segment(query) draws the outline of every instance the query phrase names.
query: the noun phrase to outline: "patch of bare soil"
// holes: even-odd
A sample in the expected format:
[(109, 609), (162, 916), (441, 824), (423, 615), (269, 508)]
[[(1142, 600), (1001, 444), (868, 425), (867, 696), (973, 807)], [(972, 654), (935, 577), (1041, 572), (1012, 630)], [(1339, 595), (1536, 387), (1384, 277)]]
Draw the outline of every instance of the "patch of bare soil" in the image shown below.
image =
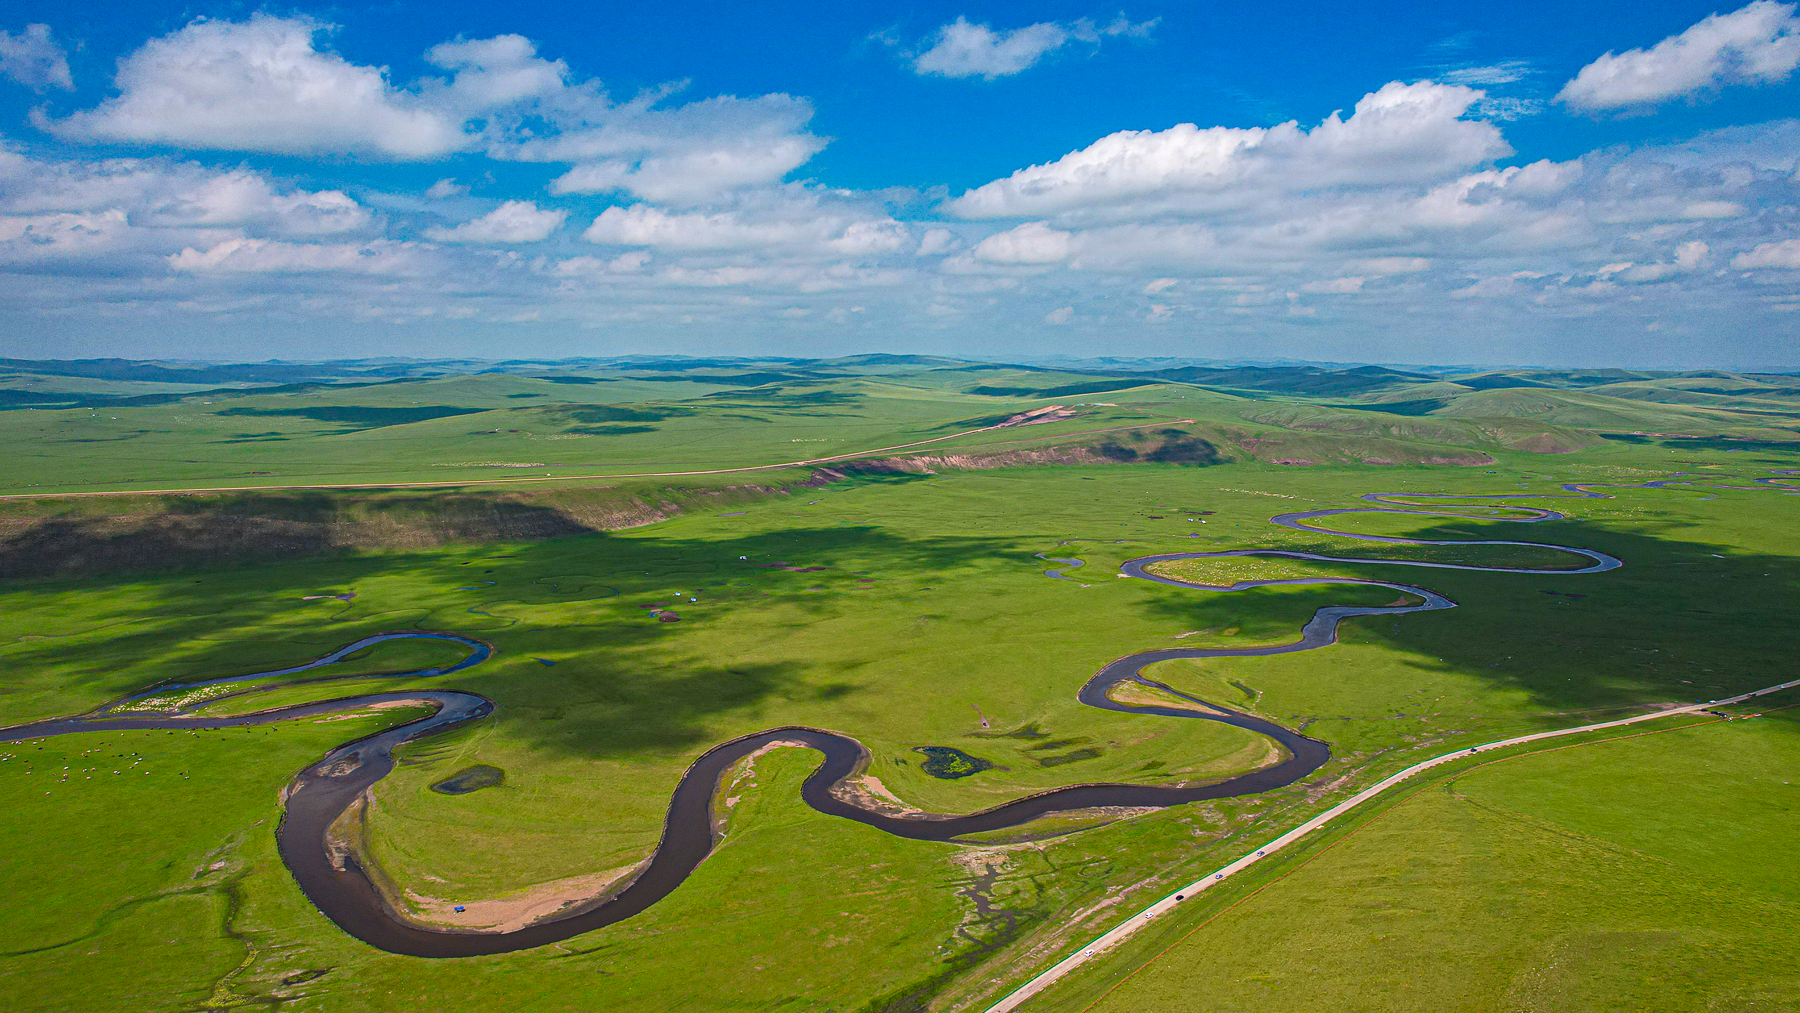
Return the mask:
[(996, 428), (1038, 424), (1064, 420), (1077, 416), (1078, 412), (1058, 404), (1036, 409), (1015, 415), (996, 425)]
[(1038, 465), (1061, 465), (1147, 463), (1206, 465), (1223, 463), (1227, 460), (1214, 444), (1180, 429), (1170, 428), (1160, 430), (1125, 432), (1111, 435), (1100, 441), (987, 451), (973, 450), (962, 454), (924, 453), (854, 461), (839, 465), (837, 470), (848, 473), (933, 474), (943, 471), (994, 469)]
[(755, 764), (759, 758), (779, 748), (794, 748), (811, 749), (806, 743), (796, 740), (777, 739), (765, 744), (736, 762), (729, 772), (729, 776), (721, 778), (720, 785), (715, 794), (712, 810), (712, 831), (715, 839), (725, 836), (731, 812), (741, 800), (745, 791), (757, 787)]
[[(371, 800), (370, 794), (366, 791), (352, 802), (327, 829), (324, 839), (324, 846), (332, 866), (341, 871), (347, 867), (346, 860), (354, 856), (360, 864), (365, 856), (366, 813)], [(370, 878), (379, 879), (372, 870)], [(374, 870), (373, 863), (369, 863), (369, 869)]]
[(865, 773), (832, 786), (832, 794), (839, 799), (862, 809), (897, 818), (926, 820), (946, 818), (942, 815), (931, 813), (912, 806), (896, 795), (883, 784), (879, 778), (871, 774)]
[(503, 933), (514, 931), (573, 907), (604, 899), (627, 886), (641, 865), (634, 864), (591, 874), (550, 881), (498, 898), (457, 901), (428, 896), (409, 890), (402, 891), (400, 910), (412, 921), (467, 930)]
[(344, 869), (346, 860), (352, 857), (371, 880), (387, 907), (403, 920), (426, 926), (449, 927), (474, 931), (510, 932), (574, 907), (602, 901), (628, 886), (644, 863), (628, 865), (596, 873), (550, 881), (497, 897), (457, 901), (422, 894), (397, 884), (373, 858), (368, 842), (368, 819), (378, 806), (372, 793), (366, 791), (327, 829), (325, 847), (334, 867)]
[(1134, 682), (1121, 682), (1108, 689), (1107, 696), (1116, 702), (1134, 706), (1152, 706), (1191, 711), (1197, 713), (1218, 714), (1222, 712), (1215, 708)]

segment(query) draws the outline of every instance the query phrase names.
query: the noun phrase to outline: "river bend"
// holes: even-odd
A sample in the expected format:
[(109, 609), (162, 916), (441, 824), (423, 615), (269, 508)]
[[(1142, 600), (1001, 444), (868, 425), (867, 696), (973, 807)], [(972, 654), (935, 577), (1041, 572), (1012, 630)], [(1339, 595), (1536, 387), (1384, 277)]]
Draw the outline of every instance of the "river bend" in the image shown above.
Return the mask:
[[(686, 770), (672, 794), (658, 848), (623, 888), (586, 900), (525, 927), (505, 932), (442, 929), (415, 923), (388, 904), (353, 854), (335, 859), (326, 839), (332, 823), (393, 769), (396, 746), (485, 718), (495, 705), (477, 694), (453, 690), (395, 690), (277, 708), (235, 716), (208, 716), (199, 711), (218, 700), (156, 714), (131, 710), (134, 702), (173, 690), (242, 683), (253, 688), (260, 681), (322, 669), (375, 642), (412, 638), (446, 640), (465, 645), (470, 653), (454, 665), (405, 673), (395, 678), (443, 675), (471, 668), (492, 655), (489, 645), (451, 633), (394, 632), (363, 638), (304, 665), (198, 683), (158, 686), (82, 715), (0, 729), (0, 741), (20, 741), (78, 732), (141, 729), (212, 729), (270, 724), (379, 705), (428, 707), (427, 715), (342, 745), (295, 775), (285, 791), (284, 814), (277, 831), (278, 853), (303, 891), (325, 916), (350, 935), (387, 952), (429, 958), (480, 956), (545, 946), (631, 918), (675, 891), (715, 847), (711, 804), (720, 781), (736, 762), (775, 742), (798, 742), (823, 754), (822, 762), (801, 786), (802, 798), (812, 809), (910, 839), (949, 842), (970, 834), (1014, 828), (1049, 814), (1101, 807), (1160, 807), (1266, 792), (1304, 779), (1331, 758), (1327, 744), (1272, 722), (1203, 700), (1205, 710), (1121, 703), (1108, 695), (1113, 687), (1130, 681), (1182, 696), (1141, 674), (1146, 667), (1165, 660), (1275, 655), (1317, 649), (1334, 643), (1343, 619), (1455, 608), (1454, 600), (1414, 585), (1337, 576), (1243, 582), (1209, 591), (1234, 591), (1266, 585), (1343, 583), (1383, 587), (1421, 598), (1420, 604), (1321, 607), (1290, 644), (1246, 648), (1173, 648), (1141, 651), (1113, 661), (1083, 683), (1076, 695), (1087, 706), (1137, 715), (1222, 722), (1266, 736), (1281, 746), (1284, 760), (1267, 767), (1214, 783), (1191, 785), (1082, 784), (1053, 789), (967, 815), (894, 815), (858, 806), (833, 790), (866, 770), (870, 756), (856, 739), (830, 730), (799, 727), (774, 728), (718, 744)], [(1512, 573), (1593, 574), (1620, 567), (1622, 561), (1591, 549), (1548, 545), (1591, 560), (1585, 568), (1553, 571), (1353, 557), (1275, 550), (1164, 553), (1132, 559), (1121, 566), (1124, 576), (1192, 590), (1198, 586), (1148, 572), (1147, 567), (1162, 561), (1254, 555), (1329, 561)], [(1465, 515), (1405, 502), (1399, 495), (1368, 494), (1369, 507), (1293, 512), (1271, 518), (1279, 526), (1380, 543), (1420, 545), (1544, 545), (1509, 541), (1427, 541), (1335, 531), (1316, 521), (1359, 512)], [(1473, 519), (1530, 523), (1563, 518), (1555, 511), (1520, 506), (1522, 517)], [(1540, 498), (1531, 493), (1430, 499)], [(1586, 486), (1565, 485), (1570, 495), (1601, 497)], [(1072, 567), (1080, 560), (1045, 557)]]

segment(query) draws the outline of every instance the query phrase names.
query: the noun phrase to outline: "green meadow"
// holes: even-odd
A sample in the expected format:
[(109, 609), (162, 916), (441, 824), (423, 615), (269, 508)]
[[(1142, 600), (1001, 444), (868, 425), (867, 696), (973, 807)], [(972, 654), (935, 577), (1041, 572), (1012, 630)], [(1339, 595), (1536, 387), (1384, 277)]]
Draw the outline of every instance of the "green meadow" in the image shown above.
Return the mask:
[[(1291, 464), (1484, 464), (1498, 454), (1589, 449), (1605, 442), (1596, 432), (1690, 434), (1692, 439), (1790, 439), (1800, 400), (1764, 378), (1742, 377), (1738, 390), (1772, 392), (1723, 406), (1644, 400), (1661, 383), (1687, 397), (1707, 379), (1644, 376), (1615, 395), (1577, 375), (1540, 372), (1528, 379), (1475, 377), (1466, 384), (1375, 368), (1316, 376), (1317, 370), (1172, 370), (1111, 376), (913, 356), (889, 363), (847, 360), (698, 365), (624, 361), (479, 369), (456, 363), (364, 380), (322, 369), (318, 381), (205, 387), (183, 380), (212, 374), (150, 365), (113, 370), (113, 380), (59, 375), (56, 363), (15, 363), (0, 376), (0, 494), (404, 483), (518, 484), (577, 477), (735, 471), (925, 443), (942, 452), (1018, 453), (1077, 438), (1093, 452), (1119, 459), (1156, 452), (1119, 434), (1170, 429), (1222, 451), (1221, 457)], [(987, 429), (1015, 415), (1053, 406), (1066, 410), (1040, 425)], [(1525, 383), (1529, 389), (1494, 389), (1495, 384)]]
[[(1226, 592), (1119, 578), (1122, 561), (1154, 553), (1255, 548), (1539, 569), (1515, 574), (1245, 556), (1170, 565), (1195, 584), (1330, 575), (1422, 585), (1456, 600), (1455, 610), (1347, 621), (1335, 647), (1285, 656), (1160, 662), (1149, 674), (1183, 693), (1277, 721), (1331, 743), (1332, 760), (1307, 780), (1261, 795), (1170, 808), (1073, 814), (958, 843), (912, 842), (810, 810), (798, 796), (817, 754), (779, 747), (739, 767), (716, 798), (720, 846), (674, 894), (628, 922), (534, 951), (449, 961), (397, 957), (355, 942), (310, 907), (274, 851), (283, 786), (324, 751), (409, 715), (363, 711), (219, 732), (95, 732), (0, 746), (1, 987), (24, 1009), (575, 1010), (977, 1011), (1123, 917), (1404, 766), (1459, 747), (1758, 688), (1792, 678), (1791, 607), (1800, 564), (1793, 500), (1778, 488), (1723, 489), (1800, 464), (1800, 455), (1728, 420), (1685, 441), (1612, 439), (1503, 416), (1397, 415), (1306, 394), (1168, 380), (1102, 390), (1118, 378), (934, 366), (752, 385), (630, 376), (590, 383), (503, 374), (232, 396), (224, 417), (186, 390), (170, 403), (0, 411), (15, 488), (203, 486), (268, 483), (467, 480), (478, 460), (543, 462), (554, 480), (526, 497), (481, 488), (9, 501), (0, 560), (60, 554), (57, 569), (8, 577), (0, 632), (0, 723), (85, 713), (154, 687), (135, 707), (237, 713), (402, 687), (465, 689), (496, 702), (488, 719), (407, 746), (362, 813), (360, 842), (396, 908), (437, 925), (517, 924), (625, 876), (655, 848), (671, 789), (692, 761), (722, 740), (790, 724), (852, 735), (871, 755), (857, 790), (906, 809), (962, 814), (1065, 784), (1211, 782), (1276, 761), (1266, 739), (1216, 722), (1085, 708), (1074, 692), (1108, 661), (1154, 647), (1244, 647), (1288, 642), (1321, 606), (1391, 604), (1391, 589), (1314, 583)], [(1768, 716), (1529, 752), (1409, 786), (1288, 857), (1222, 888), (1024, 1009), (1199, 1009), (1696, 1009), (1696, 996), (1771, 1005), (1792, 994), (1791, 948), (1778, 928), (1795, 892), (1777, 857), (1797, 832), (1780, 778), (1800, 749), (1792, 721), (1771, 703)], [(833, 468), (668, 484), (554, 482), (556, 470), (739, 467), (880, 448), (1078, 401), (1087, 415), (991, 430), (921, 463), (884, 454)], [(1354, 514), (1326, 520), (1344, 530), (1420, 539), (1506, 539), (1530, 546), (1394, 546), (1269, 525), (1274, 513), (1361, 506), (1365, 493), (1531, 494), (1534, 498), (1441, 506), (1451, 516)], [(461, 658), (452, 643), (381, 643), (327, 668), (200, 691), (187, 684), (299, 665), (374, 632), (454, 632), (492, 645), (490, 660), (452, 675), (411, 675)], [(167, 413), (166, 428), (112, 444), (69, 442), (106, 412)], [(1633, 483), (1683, 472), (1711, 484), (1568, 498), (1561, 482)], [(228, 517), (244, 522), (263, 555), (183, 539)], [(1611, 552), (1624, 568), (1581, 576), (1558, 544)], [(408, 421), (322, 410), (413, 406), (473, 409)], [(433, 788), (477, 766), (502, 773), (463, 795)], [(1548, 434), (1569, 444), (1547, 454), (1507, 444)], [(1521, 505), (1562, 511), (1566, 519), (1517, 524)], [(325, 517), (358, 537), (300, 537)], [(1155, 424), (1142, 440), (1093, 431)]]
[(1800, 981), (1790, 924), (1800, 893), (1781, 869), (1800, 836), (1794, 765), (1800, 753), (1790, 694), (1722, 719), (1683, 719), (1661, 727), (1487, 761), (1414, 787), (1300, 855), (1202, 902), (1034, 1004), (1037, 1009), (1114, 1011), (1179, 1008), (1203, 994), (1207, 1010), (1261, 1010), (1275, 1007), (1383, 1011), (1790, 1009)]

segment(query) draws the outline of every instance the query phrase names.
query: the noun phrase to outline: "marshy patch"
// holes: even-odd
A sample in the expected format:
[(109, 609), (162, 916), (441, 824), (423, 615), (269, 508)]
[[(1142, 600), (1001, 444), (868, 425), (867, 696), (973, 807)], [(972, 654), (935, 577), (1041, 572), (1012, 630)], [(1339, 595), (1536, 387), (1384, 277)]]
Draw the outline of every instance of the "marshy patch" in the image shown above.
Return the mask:
[(486, 788), (495, 787), (504, 783), (505, 775), (501, 768), (483, 764), (479, 764), (462, 769), (449, 777), (430, 785), (431, 790), (445, 795), (464, 795)]
[(927, 775), (940, 779), (957, 779), (973, 775), (995, 767), (992, 762), (966, 753), (953, 747), (933, 746), (914, 747), (913, 751), (924, 755), (927, 760), (920, 766)]

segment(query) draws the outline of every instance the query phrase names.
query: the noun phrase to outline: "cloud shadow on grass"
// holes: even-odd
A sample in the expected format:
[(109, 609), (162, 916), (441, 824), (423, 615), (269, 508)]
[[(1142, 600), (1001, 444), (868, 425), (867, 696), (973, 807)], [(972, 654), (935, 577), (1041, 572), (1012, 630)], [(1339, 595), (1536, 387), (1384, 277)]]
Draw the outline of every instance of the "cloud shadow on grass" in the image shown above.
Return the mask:
[[(1487, 536), (1597, 549), (1622, 559), (1625, 567), (1598, 574), (1502, 574), (1403, 566), (1367, 565), (1357, 575), (1436, 590), (1460, 604), (1448, 611), (1346, 620), (1341, 639), (1383, 644), (1440, 670), (1474, 677), (1499, 690), (1526, 692), (1546, 714), (1546, 727), (1571, 723), (1555, 712), (1600, 710), (1716, 698), (1784, 681), (1792, 655), (1792, 588), (1800, 583), (1800, 558), (1724, 551), (1722, 546), (1672, 537), (1673, 523), (1654, 528), (1639, 519), (1630, 532), (1569, 519), (1533, 525), (1527, 533), (1496, 525)], [(1172, 590), (1149, 607), (1194, 629), (1219, 625), (1221, 615), (1261, 617), (1270, 623), (1304, 609), (1271, 593)], [(1371, 543), (1322, 536), (1316, 550), (1353, 557)], [(1409, 537), (1429, 540), (1469, 538), (1469, 529), (1449, 523), (1420, 530)], [(1355, 591), (1318, 587), (1318, 605), (1362, 601)], [(1277, 640), (1298, 639), (1299, 623)]]
[[(750, 711), (778, 693), (842, 700), (856, 693), (853, 684), (809, 685), (807, 659), (754, 662), (670, 657), (667, 626), (634, 614), (636, 609), (668, 597), (672, 581), (710, 589), (687, 621), (728, 619), (732, 613), (776, 603), (817, 617), (836, 612), (847, 599), (806, 591), (821, 584), (853, 586), (851, 569), (937, 573), (982, 558), (1031, 559), (1012, 539), (974, 537), (906, 538), (874, 526), (796, 528), (701, 539), (594, 534), (491, 548), (324, 558), (147, 576), (130, 582), (143, 592), (118, 599), (73, 623), (71, 630), (149, 619), (147, 626), (82, 646), (79, 662), (55, 639), (8, 653), (10, 664), (67, 668), (71, 687), (105, 699), (152, 682), (129, 675), (157, 652), (178, 650), (184, 680), (242, 674), (303, 662), (369, 633), (413, 626), (492, 639), (502, 650), (495, 658), (442, 683), (495, 698), (510, 729), (530, 744), (588, 758), (684, 750), (714, 741), (717, 715)], [(566, 601), (538, 593), (521, 602), (528, 619), (492, 629), (483, 604), (515, 599), (546, 577), (576, 573), (601, 581), (622, 594)], [(359, 586), (404, 573), (420, 573), (422, 593), (384, 600), (367, 592), (350, 604), (300, 603), (301, 596)], [(527, 634), (532, 655), (579, 656), (580, 664), (520, 667), (507, 643)], [(538, 605), (589, 610), (567, 622), (529, 618)], [(750, 565), (778, 561), (824, 565), (826, 570), (801, 573)], [(296, 608), (318, 609), (318, 622), (297, 630), (291, 621)], [(112, 581), (33, 583), (48, 588), (111, 587)], [(724, 567), (738, 586), (722, 590), (709, 587)], [(51, 716), (0, 712), (0, 723)], [(331, 504), (290, 503), (301, 516)], [(685, 638), (675, 649), (692, 653), (696, 643)]]

